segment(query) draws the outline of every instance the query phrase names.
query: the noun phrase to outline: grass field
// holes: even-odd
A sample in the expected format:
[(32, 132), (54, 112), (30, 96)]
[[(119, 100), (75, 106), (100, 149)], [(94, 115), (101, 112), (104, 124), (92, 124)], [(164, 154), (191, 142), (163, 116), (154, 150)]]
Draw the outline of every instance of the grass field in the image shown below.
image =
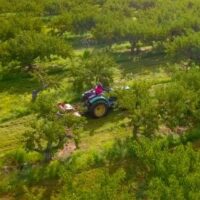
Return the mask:
[(31, 118), (28, 111), (28, 106), (30, 102), (31, 98), (31, 90), (38, 85), (34, 82), (27, 78), (14, 78), (12, 79), (8, 79), (0, 81), (0, 156), (9, 151), (10, 150), (14, 149), (20, 145), (20, 140), (22, 133), (27, 129), (27, 124)]
[[(29, 113), (27, 108), (30, 103), (31, 99), (31, 94), (32, 90), (38, 87), (37, 83), (29, 77), (24, 77), (20, 78), (14, 78), (0, 81), (0, 97), (1, 101), (0, 108), (0, 156), (12, 150), (21, 145), (21, 135), (28, 129), (28, 125), (32, 117)], [(123, 114), (112, 111), (108, 116), (102, 119), (97, 120), (89, 119), (86, 129), (81, 136), (81, 142), (80, 146), (82, 151), (89, 150), (93, 150), (101, 148), (102, 146), (112, 144), (115, 138), (119, 138), (127, 136), (128, 132), (124, 126), (126, 123), (126, 118)], [(164, 82), (169, 80), (169, 78), (165, 72), (165, 68), (168, 64), (168, 60), (164, 57), (160, 56), (147, 56), (143, 58), (135, 57), (130, 56), (130, 52), (120, 52), (117, 50), (113, 50), (113, 54), (116, 61), (118, 62), (122, 76), (128, 76), (134, 79), (151, 80), (159, 82)], [(80, 49), (82, 50), (77, 50), (76, 54), (81, 54), (85, 49)]]
[(9, 151), (21, 146), (22, 134), (23, 133), (28, 129), (28, 123), (31, 119), (31, 115), (28, 116), (22, 117), (21, 117), (17, 119), (10, 120), (7, 122), (1, 123), (0, 126), (0, 157), (4, 155), (3, 154), (8, 152)]

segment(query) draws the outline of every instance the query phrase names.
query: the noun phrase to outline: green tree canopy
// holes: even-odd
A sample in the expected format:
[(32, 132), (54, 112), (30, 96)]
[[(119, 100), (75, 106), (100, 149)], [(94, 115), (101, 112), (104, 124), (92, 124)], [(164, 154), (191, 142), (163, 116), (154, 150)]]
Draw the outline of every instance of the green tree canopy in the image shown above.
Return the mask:
[(146, 181), (146, 188), (144, 193), (144, 197), (151, 199), (169, 199), (173, 198), (178, 199), (194, 199), (199, 198), (199, 182), (200, 156), (199, 151), (195, 151), (191, 145), (187, 146), (179, 146), (173, 149), (173, 151), (169, 149), (167, 144), (157, 140), (153, 142), (147, 139), (143, 139), (142, 143), (133, 145), (134, 150), (137, 156), (140, 160), (146, 170), (145, 183)]
[(51, 55), (59, 55), (65, 57), (67, 57), (71, 55), (71, 49), (69, 45), (68, 45), (62, 40), (55, 37), (49, 36), (45, 34), (35, 32), (27, 31), (29, 32), (26, 31), (16, 36), (16, 37), (5, 42), (0, 45), (1, 59), (4, 64), (8, 63), (12, 61), (18, 61), (22, 67), (27, 66), (32, 66), (33, 63), (36, 58), (39, 58), (44, 59), (45, 57), (49, 58)]
[(88, 89), (92, 87), (99, 82), (100, 82), (105, 86), (109, 86), (113, 81), (113, 74), (117, 67), (117, 65), (110, 55), (109, 54), (101, 53), (93, 53), (91, 54), (86, 52), (84, 56), (79, 60), (77, 61), (75, 58), (75, 62), (72, 66), (70, 70), (70, 75), (74, 86), (77, 91), (83, 91)]

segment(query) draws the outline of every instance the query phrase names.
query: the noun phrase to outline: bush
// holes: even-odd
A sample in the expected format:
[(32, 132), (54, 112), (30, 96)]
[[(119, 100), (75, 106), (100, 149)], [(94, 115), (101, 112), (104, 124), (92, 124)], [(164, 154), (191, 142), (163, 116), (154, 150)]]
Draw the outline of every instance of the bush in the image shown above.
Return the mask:
[(35, 152), (31, 152), (27, 153), (24, 149), (18, 149), (6, 154), (4, 157), (3, 165), (7, 165), (7, 166), (16, 168), (17, 169), (22, 169), (27, 166), (35, 164), (41, 161), (42, 159), (41, 155)]

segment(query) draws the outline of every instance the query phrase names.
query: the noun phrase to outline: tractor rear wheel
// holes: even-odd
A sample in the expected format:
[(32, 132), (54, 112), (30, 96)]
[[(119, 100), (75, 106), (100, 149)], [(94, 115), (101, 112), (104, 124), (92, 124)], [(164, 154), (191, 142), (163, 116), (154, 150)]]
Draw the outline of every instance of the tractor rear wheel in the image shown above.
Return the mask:
[(93, 104), (90, 108), (90, 112), (93, 117), (98, 118), (104, 117), (107, 113), (108, 111), (108, 106), (105, 102), (99, 101), (101, 102), (97, 102)]

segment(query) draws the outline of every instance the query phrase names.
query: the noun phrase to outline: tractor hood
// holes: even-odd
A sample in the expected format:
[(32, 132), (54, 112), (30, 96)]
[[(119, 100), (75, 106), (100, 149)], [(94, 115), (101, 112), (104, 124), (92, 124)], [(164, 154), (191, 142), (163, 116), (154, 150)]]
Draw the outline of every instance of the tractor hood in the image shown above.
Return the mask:
[(107, 104), (108, 102), (108, 100), (103, 96), (97, 96), (88, 100), (90, 104), (92, 104), (97, 101), (102, 100), (106, 102)]

